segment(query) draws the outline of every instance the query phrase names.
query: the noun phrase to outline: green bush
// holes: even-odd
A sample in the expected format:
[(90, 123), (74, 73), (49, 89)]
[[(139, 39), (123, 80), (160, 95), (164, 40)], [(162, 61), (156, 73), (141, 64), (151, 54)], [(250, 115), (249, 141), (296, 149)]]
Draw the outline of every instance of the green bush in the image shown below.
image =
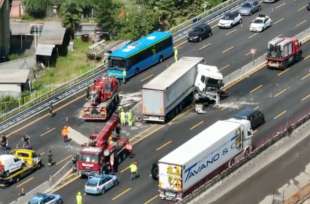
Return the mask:
[(0, 113), (4, 113), (9, 111), (19, 106), (19, 102), (18, 99), (15, 98), (10, 96), (5, 96), (0, 98)]

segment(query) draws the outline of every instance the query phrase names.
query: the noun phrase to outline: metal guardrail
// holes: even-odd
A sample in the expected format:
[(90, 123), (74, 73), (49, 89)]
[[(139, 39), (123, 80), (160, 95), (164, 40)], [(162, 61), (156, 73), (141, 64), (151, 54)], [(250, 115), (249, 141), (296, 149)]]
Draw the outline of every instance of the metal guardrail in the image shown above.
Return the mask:
[[(7, 113), (0, 116), (0, 133), (2, 133), (8, 129), (20, 123), (31, 116), (34, 116), (44, 111), (48, 108), (48, 103), (52, 101), (54, 105), (62, 101), (85, 89), (90, 83), (93, 79), (97, 77), (104, 72), (104, 65), (101, 65), (93, 70), (73, 80), (65, 85), (55, 89), (50, 92), (19, 107), (12, 110)], [(214, 20), (219, 17), (225, 12), (232, 9), (245, 0), (228, 0), (209, 10), (189, 20), (178, 26), (172, 28), (171, 30), (173, 33), (175, 42), (185, 37), (191, 27), (192, 26), (203, 21), (208, 21)], [(195, 18), (197, 21), (193, 22)]]
[(28, 202), (35, 194), (40, 193), (46, 192), (51, 188), (57, 185), (58, 183), (61, 179), (62, 178), (67, 175), (67, 174), (72, 167), (72, 165), (71, 161), (68, 161), (68, 162), (64, 164), (62, 168), (60, 169), (54, 174), (48, 178), (48, 180), (39, 185), (24, 195), (20, 197), (16, 200), (11, 202), (10, 204), (23, 204), (28, 203)]

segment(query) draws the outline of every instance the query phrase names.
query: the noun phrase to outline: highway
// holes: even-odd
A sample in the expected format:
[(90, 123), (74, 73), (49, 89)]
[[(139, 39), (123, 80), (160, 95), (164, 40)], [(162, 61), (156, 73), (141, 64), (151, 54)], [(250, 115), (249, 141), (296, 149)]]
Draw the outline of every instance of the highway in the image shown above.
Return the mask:
[[(257, 49), (257, 57), (266, 51), (267, 41), (280, 34), (287, 35), (293, 35), (309, 27), (309, 21), (306, 17), (304, 6), (307, 1), (294, 1), (284, 0), (274, 4), (263, 5), (262, 13), (270, 15), (273, 20), (274, 25), (263, 33), (255, 34), (248, 32), (249, 23), (254, 17), (245, 18), (243, 24), (229, 30), (220, 30), (214, 27), (214, 34), (211, 38), (195, 44), (181, 43), (178, 46), (180, 56), (202, 56), (207, 59), (207, 63), (217, 65), (226, 75), (245, 64), (251, 61), (252, 57), (248, 54), (251, 48)], [(140, 167), (142, 178), (136, 181), (138, 185), (133, 186), (128, 180), (128, 170), (120, 175), (121, 185), (107, 193), (104, 197), (98, 197), (94, 198), (112, 200), (117, 203), (123, 203), (126, 199), (132, 203), (142, 203), (156, 195), (156, 185), (148, 177), (148, 173), (151, 163), (178, 146), (216, 120), (226, 118), (231, 115), (232, 109), (225, 109), (221, 111), (210, 109), (207, 115), (197, 115), (191, 111), (184, 117), (173, 124), (163, 127), (141, 143), (135, 147), (136, 159), (141, 161)], [(72, 150), (64, 148), (59, 133), (67, 118), (69, 125), (87, 135), (96, 129), (102, 127), (102, 123), (86, 123), (78, 118), (78, 113), (84, 102), (84, 98), (76, 98), (63, 106), (54, 118), (44, 117), (29, 121), (26, 128), (9, 132), (9, 142), (13, 146), (18, 143), (22, 134), (30, 134), (33, 147), (43, 154), (51, 147), (58, 165), (51, 168), (45, 167), (23, 180), (18, 184), (0, 191), (1, 201), (8, 202), (16, 198), (17, 187), (24, 186), (26, 191), (31, 189), (46, 180), (48, 175), (56, 171), (62, 164), (70, 159), (70, 154)], [(295, 106), (293, 101), (306, 96), (308, 90), (304, 88), (298, 89), (297, 94), (293, 92), (294, 88), (288, 89), (275, 98), (267, 98), (265, 102), (261, 99), (273, 93), (281, 92), (281, 86), (274, 81), (283, 80), (280, 84), (292, 80), (293, 73), (300, 78), (308, 71), (303, 67), (296, 72), (291, 72), (278, 76), (279, 71), (264, 70), (257, 73), (252, 78), (241, 83), (232, 89), (229, 100), (257, 102), (267, 114), (267, 120), (272, 121), (257, 132), (257, 142), (261, 136), (269, 132), (271, 127), (278, 127), (292, 115), (303, 109), (303, 106), (309, 105), (308, 100), (304, 100), (305, 105)], [(155, 76), (167, 67), (174, 59), (169, 59), (131, 79), (122, 90), (123, 94), (139, 91), (141, 85)], [(66, 198), (66, 203), (72, 203), (73, 197), (78, 190), (82, 190), (82, 181), (78, 180), (61, 190), (61, 194), (72, 196)], [(248, 95), (251, 90), (260, 85), (258, 81), (264, 86), (252, 94)], [(289, 95), (289, 101), (280, 99)], [(124, 168), (129, 164), (127, 160), (122, 166)], [(307, 78), (299, 82), (304, 84)], [(291, 81), (295, 85), (300, 81)], [(284, 105), (276, 106), (280, 101)], [(155, 197), (154, 202), (159, 199)], [(306, 53), (310, 53), (308, 49)]]
[[(106, 200), (110, 203), (165, 203), (158, 198), (157, 191), (157, 184), (149, 176), (149, 171), (153, 161), (157, 160), (217, 120), (227, 118), (233, 115), (237, 108), (245, 104), (257, 106), (265, 113), (267, 123), (260, 128), (255, 132), (254, 143), (257, 145), (268, 138), (272, 134), (286, 125), (289, 120), (299, 116), (309, 109), (310, 101), (310, 92), (309, 88), (310, 82), (309, 70), (310, 60), (308, 59), (299, 63), (282, 73), (274, 70), (263, 69), (251, 77), (237, 85), (229, 91), (233, 95), (223, 102), (223, 106), (233, 108), (226, 108), (221, 111), (212, 109), (205, 115), (197, 115), (190, 111), (185, 119), (164, 127), (135, 146), (136, 160), (138, 161), (141, 172), (141, 178), (135, 181), (129, 180), (129, 171), (124, 171), (131, 161), (127, 160), (120, 168), (119, 179), (120, 177), (120, 185), (100, 196), (85, 196), (85, 203), (96, 203), (100, 200)], [(72, 195), (65, 198), (66, 203), (70, 203), (74, 202), (76, 192), (83, 189), (85, 180), (79, 179), (57, 192), (63, 195)], [(310, 53), (310, 46), (306, 45), (305, 53)], [(257, 89), (258, 86), (262, 88)]]

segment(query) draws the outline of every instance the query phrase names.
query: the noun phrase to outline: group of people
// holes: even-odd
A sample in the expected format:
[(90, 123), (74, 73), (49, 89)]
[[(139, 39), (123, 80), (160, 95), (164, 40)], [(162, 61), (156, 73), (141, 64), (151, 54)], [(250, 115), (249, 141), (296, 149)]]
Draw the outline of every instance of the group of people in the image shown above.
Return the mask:
[(127, 126), (132, 127), (134, 124), (134, 115), (132, 111), (130, 110), (127, 112), (125, 112), (123, 108), (120, 108), (119, 113), (120, 122), (122, 126), (124, 126), (129, 125)]
[[(1, 150), (5, 152), (9, 151), (10, 149), (8, 141), (8, 138), (4, 135), (1, 136), (0, 146)], [(22, 148), (28, 149), (32, 149), (32, 147), (30, 141), (30, 137), (27, 135), (23, 135), (21, 141), (22, 139)]]

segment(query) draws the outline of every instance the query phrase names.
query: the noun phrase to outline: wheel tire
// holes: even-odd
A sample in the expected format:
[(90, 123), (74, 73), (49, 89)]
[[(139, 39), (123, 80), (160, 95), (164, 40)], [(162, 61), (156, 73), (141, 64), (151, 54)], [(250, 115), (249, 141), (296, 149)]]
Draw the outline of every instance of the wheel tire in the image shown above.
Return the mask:
[(199, 37), (199, 42), (203, 41), (202, 40), (202, 37)]
[(114, 183), (114, 187), (115, 186), (119, 185), (119, 181), (117, 179)]
[(163, 56), (160, 56), (159, 61), (159, 63), (162, 63), (164, 61)]

